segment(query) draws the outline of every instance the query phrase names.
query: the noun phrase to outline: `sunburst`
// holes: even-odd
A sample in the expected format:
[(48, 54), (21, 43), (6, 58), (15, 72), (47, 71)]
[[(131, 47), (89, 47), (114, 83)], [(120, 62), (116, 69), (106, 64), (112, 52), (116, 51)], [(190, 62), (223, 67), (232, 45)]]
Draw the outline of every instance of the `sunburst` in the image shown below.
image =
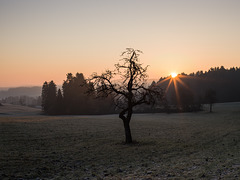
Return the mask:
[(178, 76), (178, 74), (174, 72), (172, 72), (171, 75), (172, 78), (174, 78)]
[(176, 95), (177, 103), (180, 104), (180, 97), (178, 88), (178, 84), (180, 84), (186, 88), (187, 89), (191, 91), (189, 87), (181, 80), (184, 78), (195, 78), (190, 76), (174, 73), (174, 72), (169, 75), (171, 76), (169, 76), (163, 80), (157, 83), (157, 85), (159, 85), (163, 83), (164, 82), (169, 81), (167, 86), (165, 90), (165, 93), (167, 93), (169, 89), (171, 84), (173, 83), (174, 89)]

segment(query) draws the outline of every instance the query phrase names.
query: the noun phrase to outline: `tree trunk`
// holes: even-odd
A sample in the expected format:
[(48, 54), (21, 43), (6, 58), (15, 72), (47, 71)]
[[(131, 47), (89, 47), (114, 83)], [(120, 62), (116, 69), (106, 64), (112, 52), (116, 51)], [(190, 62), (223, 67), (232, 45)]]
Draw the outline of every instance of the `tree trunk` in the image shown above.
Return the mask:
[(125, 138), (125, 143), (128, 144), (132, 143), (132, 139), (131, 132), (130, 128), (129, 121), (125, 120), (123, 120), (125, 132), (125, 136), (126, 140)]
[(210, 112), (212, 112), (212, 104), (210, 102)]
[[(122, 110), (119, 115), (119, 119), (120, 117), (123, 121), (125, 132), (125, 143), (128, 144), (132, 143), (132, 139), (130, 127), (130, 122), (132, 114), (132, 108), (127, 108), (123, 110)], [(125, 114), (127, 111), (127, 116), (125, 116)]]

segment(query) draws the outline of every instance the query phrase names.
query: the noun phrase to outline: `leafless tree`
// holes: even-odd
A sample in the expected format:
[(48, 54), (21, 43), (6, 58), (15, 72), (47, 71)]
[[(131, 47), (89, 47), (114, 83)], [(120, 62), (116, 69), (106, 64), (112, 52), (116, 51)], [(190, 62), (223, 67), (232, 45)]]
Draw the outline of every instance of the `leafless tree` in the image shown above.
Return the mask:
[(212, 89), (208, 89), (205, 94), (205, 98), (207, 103), (209, 104), (209, 109), (210, 107), (209, 112), (212, 112), (212, 107), (214, 103), (215, 103), (217, 99), (216, 98), (216, 91)]
[(122, 53), (122, 58), (119, 63), (115, 64), (115, 70), (113, 71), (107, 70), (100, 75), (94, 73), (89, 79), (90, 82), (93, 83), (94, 89), (97, 97), (106, 97), (110, 95), (114, 96), (116, 107), (121, 110), (118, 117), (122, 119), (125, 131), (125, 143), (133, 143), (132, 139), (130, 127), (130, 123), (133, 112), (135, 106), (143, 104), (154, 104), (158, 100), (160, 100), (163, 96), (161, 89), (154, 86), (148, 86), (146, 81), (147, 75), (146, 71), (148, 66), (144, 67), (140, 64), (139, 60), (139, 56), (142, 52), (131, 48), (127, 48), (125, 52)]

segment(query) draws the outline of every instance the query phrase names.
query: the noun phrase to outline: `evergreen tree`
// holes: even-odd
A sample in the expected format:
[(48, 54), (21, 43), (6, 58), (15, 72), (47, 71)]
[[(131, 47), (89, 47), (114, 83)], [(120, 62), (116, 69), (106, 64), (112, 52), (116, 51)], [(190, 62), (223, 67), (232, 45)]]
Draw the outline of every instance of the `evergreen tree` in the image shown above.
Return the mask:
[(42, 89), (42, 108), (45, 113), (49, 114), (53, 114), (55, 113), (56, 105), (56, 85), (52, 80), (51, 82), (47, 83), (49, 82), (44, 82)]
[(63, 93), (64, 103), (65, 109), (67, 114), (88, 114), (92, 112), (91, 109), (91, 105), (90, 101), (91, 97), (87, 94), (86, 93), (88, 89), (89, 84), (87, 84), (85, 79), (82, 73), (77, 73), (75, 77), (70, 73), (68, 73), (67, 76), (67, 80), (65, 80), (62, 87), (63, 89)]
[(41, 102), (42, 109), (46, 114), (49, 108), (48, 97), (48, 83), (45, 81), (42, 87), (42, 96), (41, 94), (42, 98), (42, 104)]
[(52, 80), (49, 84), (48, 90), (48, 94), (49, 108), (48, 113), (51, 114), (55, 114), (56, 108), (56, 104), (57, 90), (56, 85)]
[(56, 114), (64, 114), (63, 97), (60, 89), (58, 89), (58, 91), (56, 99)]

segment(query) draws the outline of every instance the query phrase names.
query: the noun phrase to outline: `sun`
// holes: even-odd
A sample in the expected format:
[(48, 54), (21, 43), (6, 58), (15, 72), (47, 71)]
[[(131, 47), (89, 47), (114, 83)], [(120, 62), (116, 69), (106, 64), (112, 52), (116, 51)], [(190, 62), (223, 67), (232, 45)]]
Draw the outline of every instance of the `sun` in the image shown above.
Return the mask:
[(171, 77), (173, 78), (177, 77), (177, 73), (173, 72), (172, 74), (171, 72)]

